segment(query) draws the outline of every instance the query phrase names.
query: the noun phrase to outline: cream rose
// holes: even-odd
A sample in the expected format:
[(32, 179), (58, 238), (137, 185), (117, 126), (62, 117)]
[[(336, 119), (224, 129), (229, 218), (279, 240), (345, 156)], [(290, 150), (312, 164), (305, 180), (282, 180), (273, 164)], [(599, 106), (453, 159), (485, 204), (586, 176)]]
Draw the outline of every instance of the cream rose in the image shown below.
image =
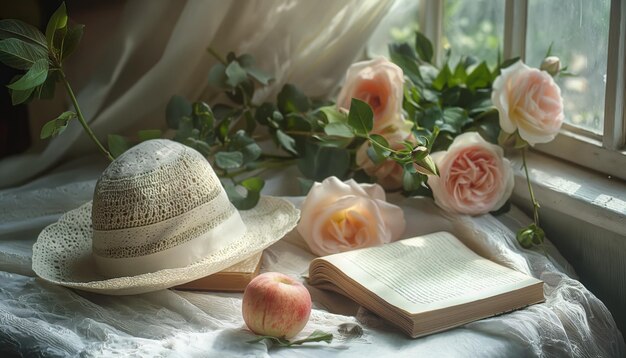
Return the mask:
[(504, 132), (513, 133), (517, 130), (522, 138), (531, 145), (549, 142), (556, 136), (564, 120), (563, 105), (560, 89), (553, 79), (547, 72), (528, 67), (523, 62), (519, 61), (513, 65), (503, 70), (493, 83), (492, 100), (494, 106), (498, 109), (500, 126)]
[(402, 69), (385, 58), (381, 57), (368, 61), (358, 62), (351, 65), (347, 72), (344, 85), (337, 99), (337, 107), (349, 110), (352, 97), (366, 102), (370, 105), (374, 113), (374, 120), (373, 133), (381, 133), (387, 126), (398, 125), (402, 120), (401, 113), (403, 97), (403, 85), (404, 77)]
[[(375, 179), (377, 183), (387, 190), (393, 190), (401, 188), (403, 184), (403, 168), (395, 161), (388, 159), (377, 165), (367, 156), (367, 151), (370, 146), (370, 142), (366, 142), (361, 145), (356, 154), (356, 163), (358, 167), (364, 170), (367, 174)], [(402, 141), (407, 140), (414, 143), (415, 139), (411, 133), (411, 129), (413, 125), (410, 121), (403, 121), (401, 127), (387, 127), (395, 130), (385, 131), (382, 134), (391, 146), (391, 148), (396, 150), (403, 149)]]
[(352, 180), (341, 182), (337, 177), (329, 177), (322, 182), (314, 184), (301, 206), (301, 219), (297, 227), (298, 232), (305, 240), (312, 252), (321, 256), (366, 247), (374, 246), (390, 242), (397, 239), (404, 233), (405, 223), (403, 211), (399, 207), (386, 202), (385, 191), (377, 184), (359, 184)]
[(428, 176), (428, 183), (432, 190), (436, 204), (445, 210), (449, 212), (473, 215), (480, 215), (500, 208), (511, 195), (514, 183), (513, 173), (509, 160), (503, 157), (503, 151), (500, 147), (487, 142), (477, 132), (467, 132), (456, 137), (447, 151), (434, 153), (430, 155), (439, 168), (440, 176)]

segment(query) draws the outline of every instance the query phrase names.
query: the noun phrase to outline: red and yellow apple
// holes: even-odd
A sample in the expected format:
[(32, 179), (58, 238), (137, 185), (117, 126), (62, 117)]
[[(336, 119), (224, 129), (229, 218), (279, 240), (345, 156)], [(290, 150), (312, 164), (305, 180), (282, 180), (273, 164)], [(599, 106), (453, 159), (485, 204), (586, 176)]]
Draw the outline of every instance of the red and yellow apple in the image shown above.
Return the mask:
[(300, 332), (308, 321), (310, 315), (312, 303), (310, 294), (303, 284), (284, 274), (276, 272), (268, 272), (255, 277), (247, 286), (244, 293), (242, 305), (242, 311), (244, 320), (249, 329), (256, 334), (269, 336), (291, 338)]

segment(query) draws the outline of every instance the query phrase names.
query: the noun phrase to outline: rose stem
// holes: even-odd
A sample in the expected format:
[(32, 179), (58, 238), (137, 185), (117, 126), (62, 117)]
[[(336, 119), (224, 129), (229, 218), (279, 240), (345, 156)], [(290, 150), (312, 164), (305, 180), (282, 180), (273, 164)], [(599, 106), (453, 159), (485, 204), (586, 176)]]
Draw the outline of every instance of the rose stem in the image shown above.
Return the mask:
[(529, 175), (526, 162), (526, 148), (521, 148), (522, 155), (523, 167), (524, 169), (530, 196), (533, 206), (533, 208), (534, 222), (536, 226), (539, 226), (539, 214), (538, 210), (540, 206), (538, 202), (536, 201), (529, 176)]

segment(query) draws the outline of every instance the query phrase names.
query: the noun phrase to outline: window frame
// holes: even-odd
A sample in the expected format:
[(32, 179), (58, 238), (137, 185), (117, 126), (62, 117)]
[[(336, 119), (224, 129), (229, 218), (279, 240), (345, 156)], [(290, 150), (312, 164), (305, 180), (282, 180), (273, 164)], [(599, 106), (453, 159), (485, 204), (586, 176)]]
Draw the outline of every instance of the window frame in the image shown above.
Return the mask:
[[(600, 172), (626, 180), (626, 115), (624, 103), (626, 92), (626, 0), (611, 0), (607, 62), (607, 78), (605, 92), (604, 126), (602, 135), (565, 123), (553, 142), (535, 145), (535, 150), (551, 155)], [(528, 0), (506, 0), (505, 5), (503, 45), (504, 58), (519, 57), (525, 60), (528, 7)], [(441, 47), (443, 28), (444, 0), (423, 0), (421, 6), (420, 24), (424, 33), (433, 43), (435, 51), (435, 62), (440, 60), (442, 52)]]

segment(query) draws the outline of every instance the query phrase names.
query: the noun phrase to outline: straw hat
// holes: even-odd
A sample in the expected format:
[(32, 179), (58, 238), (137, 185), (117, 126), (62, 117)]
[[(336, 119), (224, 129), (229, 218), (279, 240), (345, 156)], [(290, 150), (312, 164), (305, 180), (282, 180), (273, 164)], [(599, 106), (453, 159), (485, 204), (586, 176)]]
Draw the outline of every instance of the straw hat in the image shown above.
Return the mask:
[(110, 164), (96, 184), (93, 201), (63, 215), (58, 221), (42, 230), (33, 248), (33, 269), (38, 276), (49, 282), (82, 290), (115, 295), (137, 294), (171, 287), (215, 273), (247, 258), (279, 240), (296, 225), (300, 212), (288, 202), (278, 198), (262, 197), (255, 209), (238, 212), (229, 201), (215, 173), (204, 157), (193, 149), (169, 140), (150, 140), (133, 147)]

